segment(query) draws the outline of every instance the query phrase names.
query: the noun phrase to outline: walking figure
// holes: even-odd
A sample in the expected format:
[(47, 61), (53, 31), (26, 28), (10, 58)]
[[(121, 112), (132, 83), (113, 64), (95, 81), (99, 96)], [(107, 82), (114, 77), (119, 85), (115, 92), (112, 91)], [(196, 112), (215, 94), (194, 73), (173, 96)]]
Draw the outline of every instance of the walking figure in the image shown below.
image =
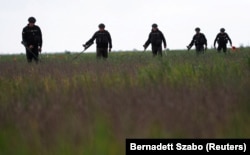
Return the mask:
[(28, 25), (23, 28), (22, 35), (22, 44), (25, 46), (26, 50), (26, 56), (28, 63), (31, 63), (33, 59), (36, 63), (38, 63), (39, 59), (39, 54), (42, 50), (42, 42), (43, 42), (42, 38), (42, 34), (41, 30), (39, 26), (35, 25), (36, 19), (33, 17), (29, 17), (28, 20)]
[(231, 39), (227, 33), (226, 33), (224, 28), (221, 28), (220, 31), (220, 33), (218, 33), (214, 41), (214, 46), (216, 50), (216, 43), (218, 44), (217, 51), (220, 52), (221, 52), (222, 48), (223, 50), (223, 52), (226, 53), (227, 51), (227, 44), (229, 40), (229, 42), (231, 47), (232, 47), (232, 43)]
[(112, 39), (110, 33), (106, 30), (105, 29), (105, 25), (101, 23), (98, 27), (99, 27), (99, 30), (96, 32), (94, 34), (90, 40), (86, 42), (83, 46), (86, 47), (92, 44), (93, 44), (94, 40), (96, 40), (97, 50), (96, 48), (97, 52), (96, 56), (98, 59), (101, 58), (107, 59), (108, 57), (108, 51), (111, 52), (112, 46)]
[(154, 56), (158, 55), (162, 57), (162, 42), (164, 46), (164, 50), (165, 49), (167, 48), (167, 44), (163, 33), (158, 29), (158, 25), (157, 24), (153, 24), (152, 27), (152, 29), (149, 35), (148, 39), (143, 46), (145, 51), (146, 49), (149, 45), (151, 43), (152, 50), (153, 56)]
[(200, 28), (199, 27), (195, 28), (195, 30), (196, 34), (194, 35), (192, 40), (190, 44), (187, 47), (189, 51), (191, 49), (194, 44), (195, 46), (197, 55), (198, 54), (203, 53), (204, 55), (204, 52), (207, 48), (207, 41), (206, 36), (202, 33), (200, 32)]

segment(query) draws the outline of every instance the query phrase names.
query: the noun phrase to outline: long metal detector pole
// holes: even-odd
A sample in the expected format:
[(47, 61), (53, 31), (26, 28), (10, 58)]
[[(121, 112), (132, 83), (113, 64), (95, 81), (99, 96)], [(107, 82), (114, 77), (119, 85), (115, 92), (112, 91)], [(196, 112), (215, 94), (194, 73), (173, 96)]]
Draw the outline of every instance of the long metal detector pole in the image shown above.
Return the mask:
[(82, 45), (85, 47), (83, 51), (76, 55), (72, 60), (73, 61), (76, 59), (90, 47), (93, 43), (91, 43), (87, 45)]
[(86, 51), (86, 49), (84, 49), (84, 50), (75, 56), (72, 60), (73, 61), (79, 57), (82, 53)]

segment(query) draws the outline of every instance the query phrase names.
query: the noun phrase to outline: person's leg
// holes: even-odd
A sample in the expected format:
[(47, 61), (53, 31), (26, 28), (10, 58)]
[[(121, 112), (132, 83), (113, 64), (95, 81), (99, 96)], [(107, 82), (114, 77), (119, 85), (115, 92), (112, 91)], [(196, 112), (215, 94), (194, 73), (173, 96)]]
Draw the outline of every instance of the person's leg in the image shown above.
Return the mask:
[(222, 47), (222, 46), (223, 45), (219, 44), (217, 50), (220, 54)]
[(35, 46), (32, 50), (32, 54), (33, 52), (32, 56), (36, 63), (38, 63), (39, 59), (39, 57), (38, 46)]
[(154, 58), (157, 54), (158, 48), (157, 46), (156, 46), (152, 46), (152, 52)]
[(228, 52), (227, 51), (227, 47), (226, 44), (223, 44), (222, 47), (224, 53)]
[(157, 51), (158, 55), (162, 57), (162, 46), (159, 46)]
[(97, 48), (96, 58), (99, 59), (102, 57), (102, 49), (101, 48)]
[(203, 55), (204, 53), (204, 46), (202, 45), (196, 45), (196, 54), (198, 55), (202, 53)]
[(102, 57), (105, 59), (109, 58), (108, 57), (108, 48), (102, 48)]
[(30, 63), (32, 62), (32, 55), (31, 50), (26, 49), (26, 54), (27, 62)]

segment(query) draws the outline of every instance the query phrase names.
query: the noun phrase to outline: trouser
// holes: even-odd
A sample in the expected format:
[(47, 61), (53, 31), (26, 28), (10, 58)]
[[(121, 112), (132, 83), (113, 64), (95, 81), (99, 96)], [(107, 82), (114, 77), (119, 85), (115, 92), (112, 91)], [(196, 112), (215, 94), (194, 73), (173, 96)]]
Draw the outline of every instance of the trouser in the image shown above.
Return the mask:
[(196, 53), (199, 54), (204, 54), (205, 48), (204, 50), (204, 45), (200, 45), (199, 44), (195, 45), (196, 49)]
[(31, 63), (33, 59), (37, 64), (38, 62), (39, 58), (38, 60), (39, 55), (38, 46), (34, 46), (33, 48), (26, 48), (26, 57), (28, 62)]
[(104, 59), (108, 58), (108, 48), (97, 48), (97, 52), (96, 56), (99, 60), (99, 58), (104, 58)]
[(220, 52), (223, 48), (223, 52), (226, 53), (227, 51), (227, 45), (225, 44), (218, 44), (218, 46), (217, 51)]
[(152, 50), (153, 56), (160, 55), (158, 56), (162, 56), (162, 46), (153, 46), (152, 44)]

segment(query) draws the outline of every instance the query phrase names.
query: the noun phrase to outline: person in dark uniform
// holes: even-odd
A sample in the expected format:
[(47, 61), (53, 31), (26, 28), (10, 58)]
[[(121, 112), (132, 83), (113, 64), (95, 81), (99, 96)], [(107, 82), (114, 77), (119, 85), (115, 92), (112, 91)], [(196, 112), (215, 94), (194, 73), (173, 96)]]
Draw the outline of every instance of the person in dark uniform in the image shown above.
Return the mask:
[(223, 48), (223, 52), (226, 53), (227, 51), (227, 44), (229, 40), (230, 46), (232, 46), (232, 42), (231, 39), (227, 33), (225, 33), (225, 29), (223, 28), (221, 28), (220, 31), (220, 33), (218, 33), (214, 41), (214, 46), (216, 49), (216, 43), (218, 43), (218, 46), (217, 51), (220, 52)]
[(195, 28), (195, 30), (196, 34), (194, 35), (192, 40), (190, 44), (187, 47), (189, 51), (191, 49), (193, 45), (195, 45), (196, 51), (197, 54), (204, 53), (204, 52), (207, 48), (207, 41), (206, 36), (202, 33), (200, 32), (200, 28), (199, 27)]
[(149, 35), (148, 39), (143, 46), (145, 50), (146, 50), (146, 49), (149, 45), (151, 43), (152, 50), (153, 56), (160, 55), (158, 56), (162, 56), (162, 42), (164, 46), (164, 50), (165, 49), (167, 48), (167, 44), (163, 33), (158, 29), (158, 25), (157, 24), (153, 24), (152, 27), (152, 29)]
[(26, 55), (27, 61), (30, 63), (33, 59), (37, 64), (39, 60), (39, 52), (43, 51), (42, 50), (42, 42), (43, 42), (42, 38), (42, 34), (41, 30), (39, 26), (35, 25), (36, 19), (33, 17), (29, 17), (28, 20), (28, 25), (23, 28), (22, 33), (22, 44), (25, 46), (26, 50)]
[(112, 46), (112, 39), (110, 33), (106, 30), (105, 29), (105, 25), (102, 23), (98, 25), (99, 29), (97, 32), (96, 31), (90, 40), (86, 42), (83, 46), (86, 47), (92, 44), (93, 44), (94, 40), (96, 40), (97, 52), (96, 56), (99, 60), (99, 58), (104, 58), (104, 59), (108, 58), (108, 52), (111, 52)]

